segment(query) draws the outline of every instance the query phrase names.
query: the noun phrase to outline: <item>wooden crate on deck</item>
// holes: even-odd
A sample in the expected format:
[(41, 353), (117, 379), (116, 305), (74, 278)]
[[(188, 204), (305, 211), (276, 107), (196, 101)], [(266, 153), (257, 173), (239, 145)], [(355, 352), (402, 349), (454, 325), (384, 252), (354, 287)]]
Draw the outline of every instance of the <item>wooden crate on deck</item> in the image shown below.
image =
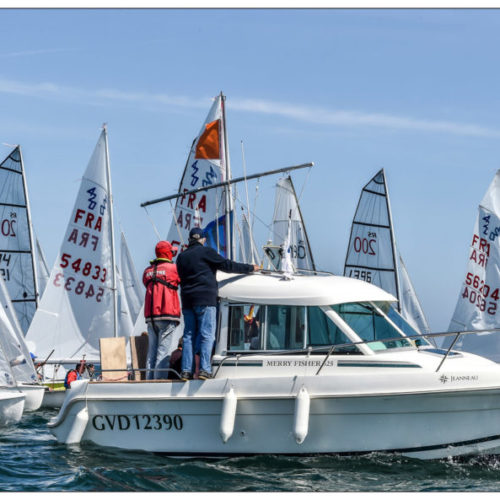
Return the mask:
[[(102, 373), (102, 381), (126, 381), (128, 377), (126, 351), (126, 337), (112, 337), (108, 338), (100, 338), (100, 358)], [(107, 370), (119, 370), (117, 371), (105, 371)]]

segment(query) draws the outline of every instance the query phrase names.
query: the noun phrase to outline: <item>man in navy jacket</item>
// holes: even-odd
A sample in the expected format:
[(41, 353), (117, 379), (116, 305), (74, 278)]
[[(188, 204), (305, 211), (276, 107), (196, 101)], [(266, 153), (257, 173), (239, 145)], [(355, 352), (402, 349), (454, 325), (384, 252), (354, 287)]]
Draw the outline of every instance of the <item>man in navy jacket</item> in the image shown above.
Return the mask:
[(182, 358), (182, 368), (181, 379), (186, 380), (191, 379), (193, 372), (193, 351), (200, 353), (200, 366), (199, 379), (211, 378), (211, 356), (215, 339), (217, 298), (218, 288), (216, 278), (216, 271), (220, 270), (229, 273), (248, 274), (260, 268), (258, 266), (234, 262), (219, 255), (213, 248), (204, 246), (206, 239), (201, 228), (192, 228), (189, 234), (189, 244), (185, 251), (178, 256), (176, 263), (180, 279), (182, 310), (185, 325)]

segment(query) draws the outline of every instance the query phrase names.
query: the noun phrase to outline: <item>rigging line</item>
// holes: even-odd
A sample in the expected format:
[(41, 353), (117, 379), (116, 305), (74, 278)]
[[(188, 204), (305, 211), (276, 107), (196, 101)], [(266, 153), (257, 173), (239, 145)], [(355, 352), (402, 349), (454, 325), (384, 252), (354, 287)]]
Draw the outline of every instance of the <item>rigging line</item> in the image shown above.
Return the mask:
[(242, 161), (243, 170), (244, 176), (244, 182), (246, 194), (247, 204), (247, 210), (248, 216), (250, 219), (250, 208), (249, 197), (248, 186), (246, 168), (246, 161), (244, 152), (244, 148), (243, 141), (241, 141)]
[(181, 246), (184, 246), (185, 244), (183, 238), (181, 229), (179, 226), (177, 218), (176, 219), (175, 209), (172, 205), (172, 200), (169, 200), (170, 207), (172, 215), (178, 234)]
[(301, 191), (298, 197), (297, 196), (297, 201), (300, 201), (302, 195), (304, 191), (306, 185), (308, 181), (310, 173), (311, 173), (311, 168), (308, 168), (308, 169), (305, 180), (304, 181)]
[[(271, 229), (272, 223), (270, 224), (268, 224), (262, 219), (253, 211), (251, 211), (251, 213), (253, 216), (253, 220), (257, 219), (268, 229), (272, 231)], [(243, 204), (242, 199), (241, 201), (238, 197), (237, 199), (238, 201)], [(253, 232), (253, 229), (252, 230)]]
[(150, 216), (148, 211), (146, 207), (143, 207), (146, 213), (147, 217), (153, 228), (153, 229), (159, 240), (161, 240), (161, 237), (153, 221)]
[[(258, 195), (260, 191), (260, 178), (258, 178), (257, 181), (255, 188), (254, 205), (254, 210), (256, 210), (256, 206)], [(250, 227), (253, 233), (254, 222), (254, 219), (250, 220), (252, 221), (249, 220)]]

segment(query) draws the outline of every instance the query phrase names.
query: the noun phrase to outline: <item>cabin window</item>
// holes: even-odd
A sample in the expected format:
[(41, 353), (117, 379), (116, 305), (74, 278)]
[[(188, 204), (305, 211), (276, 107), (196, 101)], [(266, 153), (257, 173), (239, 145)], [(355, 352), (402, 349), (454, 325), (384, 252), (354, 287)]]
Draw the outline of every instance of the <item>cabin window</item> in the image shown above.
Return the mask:
[[(324, 312), (318, 307), (307, 307), (308, 321), (308, 340), (307, 344), (313, 347), (337, 345), (342, 344), (348, 344), (352, 342)], [(344, 346), (335, 350), (336, 353), (359, 352), (359, 349), (355, 346)]]
[(304, 349), (304, 340), (306, 325), (305, 307), (299, 306), (291, 306), (273, 305), (266, 307), (267, 311), (266, 322), (267, 327), (266, 346), (266, 350), (283, 350)]
[[(328, 347), (334, 344), (348, 344), (352, 342), (334, 323), (324, 312), (320, 307), (308, 306), (267, 305), (234, 304), (229, 306), (228, 351), (242, 351), (261, 350), (276, 351), (280, 350), (291, 351), (295, 350), (302, 351), (310, 346), (314, 348), (323, 346)], [(359, 353), (359, 349), (353, 345), (341, 347), (335, 350), (336, 353)]]
[(262, 337), (261, 333), (263, 324), (263, 315), (266, 308), (256, 305), (242, 304), (244, 305), (234, 305), (230, 306), (229, 323), (229, 350), (262, 350)]
[[(402, 338), (401, 333), (382, 315), (370, 304), (358, 303), (350, 303), (330, 306), (356, 333), (360, 338), (367, 342), (369, 347), (375, 351), (399, 347), (409, 347), (412, 345), (409, 340)], [(397, 340), (384, 340), (395, 338)]]

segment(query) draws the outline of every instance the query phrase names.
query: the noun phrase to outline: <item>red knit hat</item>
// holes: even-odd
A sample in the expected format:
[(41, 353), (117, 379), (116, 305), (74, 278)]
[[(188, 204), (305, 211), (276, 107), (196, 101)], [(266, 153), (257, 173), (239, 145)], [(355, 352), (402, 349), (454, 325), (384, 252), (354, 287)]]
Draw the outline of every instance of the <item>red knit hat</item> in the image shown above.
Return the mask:
[(172, 261), (173, 251), (177, 251), (177, 247), (173, 247), (170, 242), (166, 241), (161, 241), (159, 242), (158, 242), (155, 248), (156, 257), (159, 258), (164, 258)]

